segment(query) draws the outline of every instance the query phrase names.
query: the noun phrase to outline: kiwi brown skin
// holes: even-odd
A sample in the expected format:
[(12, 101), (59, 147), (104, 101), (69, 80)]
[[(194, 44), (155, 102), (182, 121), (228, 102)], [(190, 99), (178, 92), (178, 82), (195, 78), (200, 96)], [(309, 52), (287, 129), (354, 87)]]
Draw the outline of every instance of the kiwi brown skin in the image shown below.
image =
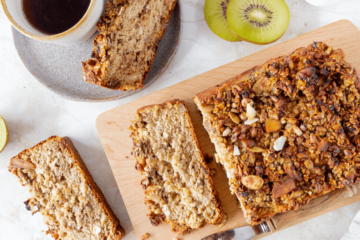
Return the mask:
[[(286, 0), (282, 0), (284, 4), (285, 5), (281, 5), (283, 6), (281, 7), (286, 6), (287, 10), (289, 14), (289, 19), (288, 17), (287, 25), (282, 34), (278, 36), (276, 37), (278, 38), (271, 40), (273, 41), (265, 42), (261, 42), (253, 41), (247, 38), (241, 36), (234, 31), (231, 27), (229, 23), (229, 16), (227, 17), (228, 25), (232, 33), (237, 36), (237, 37), (243, 41), (245, 41), (253, 44), (260, 45), (265, 45), (270, 44), (276, 41), (282, 37), (285, 34), (286, 30), (287, 29), (290, 22), (290, 11), (288, 6), (285, 1)], [(270, 0), (269, 0), (267, 1), (272, 1)], [(261, 5), (260, 3), (259, 5)], [(266, 0), (265, 1), (266, 3)]]

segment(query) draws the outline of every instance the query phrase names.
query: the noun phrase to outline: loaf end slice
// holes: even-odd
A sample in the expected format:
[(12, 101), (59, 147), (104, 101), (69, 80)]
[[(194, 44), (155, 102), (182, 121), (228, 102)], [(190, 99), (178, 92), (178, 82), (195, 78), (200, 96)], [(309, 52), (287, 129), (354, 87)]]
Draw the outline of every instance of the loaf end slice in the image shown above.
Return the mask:
[(9, 171), (19, 178), (20, 183), (24, 186), (27, 186), (31, 194), (31, 198), (25, 202), (25, 208), (33, 213), (41, 212), (45, 222), (48, 226), (47, 233), (52, 235), (56, 239), (70, 240), (77, 239), (87, 239), (104, 240), (102, 239), (120, 240), (124, 235), (124, 231), (115, 215), (108, 204), (103, 194), (93, 179), (85, 164), (69, 138), (64, 137), (53, 136), (29, 149), (25, 150), (10, 160)]
[(189, 114), (184, 102), (180, 100), (175, 100), (159, 105), (154, 105), (143, 107), (137, 111), (136, 118), (130, 128), (134, 144), (133, 153), (136, 158), (136, 169), (142, 172), (143, 176), (142, 185), (145, 191), (145, 203), (148, 208), (148, 216), (152, 224), (157, 226), (161, 220), (166, 223), (171, 223), (172, 231), (182, 234), (203, 227), (207, 223), (216, 225), (221, 223), (223, 215), (221, 204), (209, 173), (210, 172), (199, 146)]
[(176, 0), (153, 0), (121, 1), (111, 0), (106, 3), (105, 15), (101, 19), (98, 25), (99, 34), (94, 38), (94, 48), (91, 59), (84, 62), (82, 67), (84, 80), (89, 83), (98, 85), (106, 88), (125, 91), (130, 90), (136, 90), (142, 88), (156, 54), (160, 42), (162, 38), (173, 10), (176, 4)]

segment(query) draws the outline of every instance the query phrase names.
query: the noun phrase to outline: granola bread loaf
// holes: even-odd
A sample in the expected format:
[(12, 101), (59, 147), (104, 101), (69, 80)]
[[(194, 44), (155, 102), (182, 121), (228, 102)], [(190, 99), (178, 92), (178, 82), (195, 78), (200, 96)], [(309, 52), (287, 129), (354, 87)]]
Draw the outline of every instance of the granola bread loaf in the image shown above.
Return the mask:
[(189, 114), (184, 102), (180, 100), (175, 100), (159, 105), (153, 105), (144, 107), (138, 110), (135, 120), (130, 128), (134, 144), (133, 153), (136, 157), (136, 169), (142, 172), (143, 178), (141, 183), (145, 191), (145, 203), (148, 208), (148, 216), (152, 224), (157, 226), (161, 220), (166, 223), (171, 223), (172, 231), (182, 234), (198, 228), (203, 227), (206, 223), (215, 224), (220, 224), (222, 219), (223, 213), (219, 198), (214, 188), (209, 169), (205, 161), (199, 146), (192, 124)]
[(119, 221), (111, 209), (101, 191), (94, 181), (86, 166), (70, 139), (66, 137), (62, 138), (53, 136), (46, 140), (29, 149), (23, 151), (19, 154), (11, 159), (9, 169), (9, 171), (19, 178), (20, 182), (23, 186), (27, 186), (31, 194), (31, 198), (25, 202), (26, 209), (34, 213), (40, 212), (43, 216), (44, 222), (48, 225), (48, 229), (47, 233), (51, 234), (55, 239), (62, 240), (88, 239), (101, 240), (105, 239), (112, 240), (120, 240), (124, 235), (124, 231), (120, 225)]
[(127, 90), (136, 90), (142, 88), (156, 54), (157, 49), (167, 26), (168, 21), (175, 6), (176, 0), (110, 0), (106, 4), (105, 13), (98, 25), (99, 34), (94, 38), (94, 49), (92, 53), (92, 58), (83, 63), (83, 77), (86, 82), (110, 89), (126, 91)]
[(312, 199), (334, 190), (360, 181), (360, 138), (359, 134), (360, 106), (360, 82), (355, 69), (346, 61), (342, 49), (336, 50), (321, 42), (315, 42), (306, 48), (299, 48), (289, 55), (276, 58), (243, 73), (224, 83), (196, 95), (195, 101), (203, 116), (203, 123), (217, 151), (217, 161), (224, 165), (228, 175), (231, 191), (239, 200), (247, 221), (254, 225), (270, 218), (277, 213), (297, 209)]

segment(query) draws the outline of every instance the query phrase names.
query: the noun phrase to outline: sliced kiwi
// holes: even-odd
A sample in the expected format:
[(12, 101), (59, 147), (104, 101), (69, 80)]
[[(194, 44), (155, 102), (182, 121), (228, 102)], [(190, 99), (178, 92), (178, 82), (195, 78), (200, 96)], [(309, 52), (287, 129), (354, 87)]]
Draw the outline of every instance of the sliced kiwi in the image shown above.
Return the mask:
[(235, 36), (230, 29), (227, 22), (226, 17), (227, 6), (228, 6), (230, 0), (205, 0), (204, 13), (206, 21), (211, 30), (218, 36), (223, 39), (230, 41), (240, 41), (240, 39)]
[(234, 34), (243, 40), (258, 44), (265, 44), (273, 42), (280, 38), (284, 33), (289, 25), (290, 17), (290, 12), (285, 0), (231, 0), (228, 6), (227, 15), (227, 20), (231, 29)]

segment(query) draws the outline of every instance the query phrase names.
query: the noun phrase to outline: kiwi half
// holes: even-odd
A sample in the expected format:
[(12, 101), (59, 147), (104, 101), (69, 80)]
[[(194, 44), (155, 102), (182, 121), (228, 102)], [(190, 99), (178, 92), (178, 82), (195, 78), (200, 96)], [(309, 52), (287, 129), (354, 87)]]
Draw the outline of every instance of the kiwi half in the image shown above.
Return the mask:
[(227, 21), (233, 33), (241, 39), (256, 44), (265, 44), (273, 42), (280, 38), (286, 30), (290, 21), (290, 12), (285, 0), (231, 0), (228, 6), (227, 13)]
[(205, 18), (208, 25), (213, 32), (218, 36), (223, 39), (230, 41), (241, 41), (238, 37), (233, 34), (228, 25), (226, 17), (227, 8), (230, 0), (205, 0), (204, 11)]

